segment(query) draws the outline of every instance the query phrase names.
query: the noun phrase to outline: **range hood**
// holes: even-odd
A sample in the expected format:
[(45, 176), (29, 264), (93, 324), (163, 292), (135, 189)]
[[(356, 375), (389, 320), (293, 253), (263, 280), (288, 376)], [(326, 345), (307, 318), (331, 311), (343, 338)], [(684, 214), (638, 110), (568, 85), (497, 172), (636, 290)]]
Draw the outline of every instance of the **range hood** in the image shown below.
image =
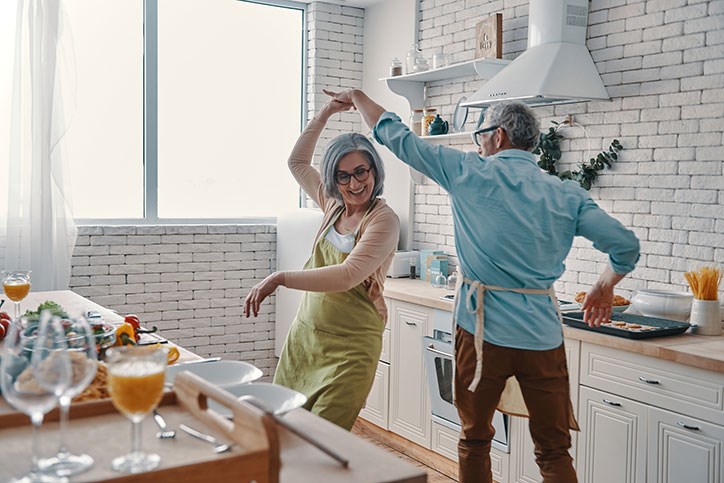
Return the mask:
[(589, 0), (530, 0), (527, 50), (492, 78), (462, 105), (468, 107), (485, 107), (489, 104), (504, 100), (518, 100), (531, 105), (548, 105), (599, 100), (608, 100), (609, 96), (585, 44), (586, 38), (588, 7)]

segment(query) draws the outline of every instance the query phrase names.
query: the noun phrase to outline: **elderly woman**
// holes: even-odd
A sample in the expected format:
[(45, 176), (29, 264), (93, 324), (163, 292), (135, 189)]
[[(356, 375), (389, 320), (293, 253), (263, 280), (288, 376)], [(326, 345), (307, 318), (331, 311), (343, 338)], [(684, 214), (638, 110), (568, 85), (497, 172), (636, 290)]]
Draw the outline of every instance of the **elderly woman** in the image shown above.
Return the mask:
[(321, 163), (321, 175), (311, 164), (315, 145), (330, 115), (350, 109), (349, 105), (332, 99), (313, 118), (297, 140), (288, 162), (292, 174), (307, 194), (322, 208), (324, 215), (311, 256), (302, 271), (275, 272), (251, 289), (244, 302), (245, 315), (257, 315), (261, 302), (281, 286), (306, 291), (287, 338), (275, 375), (274, 382), (295, 389), (308, 397), (305, 407), (314, 413), (346, 429), (351, 428), (369, 393), (380, 353), (387, 312), (383, 297), (384, 280), (399, 238), (399, 219), (380, 196), (383, 190), (384, 169), (379, 155), (369, 140), (360, 134), (352, 133), (338, 136), (329, 143)]

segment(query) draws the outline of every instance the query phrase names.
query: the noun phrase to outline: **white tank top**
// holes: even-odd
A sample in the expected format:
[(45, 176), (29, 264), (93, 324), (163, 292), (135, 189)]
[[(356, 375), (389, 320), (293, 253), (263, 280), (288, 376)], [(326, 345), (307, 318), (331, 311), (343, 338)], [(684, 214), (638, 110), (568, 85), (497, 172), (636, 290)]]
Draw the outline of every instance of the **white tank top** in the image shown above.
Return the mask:
[(354, 247), (356, 234), (354, 233), (349, 234), (345, 235), (339, 234), (333, 225), (332, 225), (326, 234), (325, 239), (341, 252), (344, 253), (350, 253)]

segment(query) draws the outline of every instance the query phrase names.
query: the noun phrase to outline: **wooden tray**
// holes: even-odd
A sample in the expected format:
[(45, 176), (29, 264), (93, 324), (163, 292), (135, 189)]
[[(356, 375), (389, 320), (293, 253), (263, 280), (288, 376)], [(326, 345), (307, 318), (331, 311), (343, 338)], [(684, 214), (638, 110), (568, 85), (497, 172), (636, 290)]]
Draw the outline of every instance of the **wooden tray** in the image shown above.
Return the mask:
[[(184, 423), (213, 436), (223, 442), (236, 442), (230, 452), (218, 455), (212, 452), (213, 446), (177, 430), (176, 438), (162, 440), (155, 437), (158, 429), (150, 415), (142, 422), (142, 451), (160, 454), (161, 466), (153, 471), (131, 475), (112, 471), (110, 464), (112, 459), (130, 451), (131, 422), (115, 410), (110, 400), (105, 400), (75, 404), (71, 408), (71, 422), (67, 428), (67, 440), (71, 451), (88, 453), (96, 460), (94, 465), (88, 472), (72, 477), (73, 482), (107, 481), (112, 482), (194, 482), (225, 481), (278, 483), (280, 466), (279, 443), (276, 426), (272, 419), (254, 407), (238, 400), (231, 394), (191, 373), (185, 372), (177, 376), (173, 392), (165, 393), (158, 409), (172, 429)], [(20, 412), (0, 414), (0, 481), (6, 481), (29, 471), (31, 458), (31, 432), (29, 417)], [(51, 414), (41, 430), (41, 456), (49, 456), (57, 449), (58, 441), (57, 424)], [(208, 397), (229, 408), (234, 416), (229, 420), (208, 409)]]
[(583, 312), (572, 312), (563, 314), (563, 322), (568, 325), (578, 328), (607, 334), (615, 336), (636, 339), (642, 339), (680, 334), (686, 331), (690, 327), (689, 323), (639, 315), (622, 313), (611, 313), (611, 320), (613, 323), (618, 322), (652, 327), (652, 329), (633, 329), (626, 327), (609, 326), (591, 327), (583, 321)]

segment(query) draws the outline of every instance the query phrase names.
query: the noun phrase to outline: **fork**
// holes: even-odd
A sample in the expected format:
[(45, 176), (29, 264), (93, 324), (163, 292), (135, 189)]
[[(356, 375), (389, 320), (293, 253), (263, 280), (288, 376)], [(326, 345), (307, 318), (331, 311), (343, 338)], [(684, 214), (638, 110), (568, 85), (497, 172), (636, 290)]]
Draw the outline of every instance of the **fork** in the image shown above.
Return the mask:
[(176, 432), (173, 430), (168, 429), (168, 427), (163, 417), (154, 409), (153, 413), (153, 417), (159, 427), (161, 431), (156, 434), (157, 438), (162, 439), (166, 439), (175, 438)]
[(215, 438), (207, 434), (201, 432), (183, 424), (179, 424), (179, 429), (196, 438), (212, 444), (214, 445), (213, 451), (218, 454), (227, 452), (233, 447), (235, 443), (227, 444), (221, 443)]

